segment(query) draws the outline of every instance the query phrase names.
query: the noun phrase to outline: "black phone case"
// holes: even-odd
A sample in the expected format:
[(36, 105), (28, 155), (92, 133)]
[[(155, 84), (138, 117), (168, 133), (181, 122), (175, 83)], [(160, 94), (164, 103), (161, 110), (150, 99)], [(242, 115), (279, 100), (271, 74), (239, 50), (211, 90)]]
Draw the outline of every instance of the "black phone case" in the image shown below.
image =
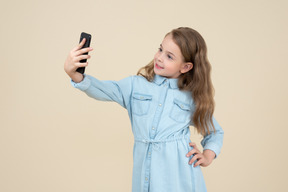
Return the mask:
[[(82, 32), (80, 36), (80, 39), (79, 43), (81, 42), (84, 37), (86, 40), (86, 41), (82, 48), (80, 49), (86, 48), (90, 46), (91, 39), (91, 35), (87, 33), (83, 32)], [(82, 74), (84, 74), (85, 70), (85, 67), (79, 67), (76, 71)], [(86, 59), (82, 59), (84, 60), (80, 60), (80, 63), (84, 63), (88, 60)], [(87, 53), (89, 52), (85, 53), (83, 54), (85, 55), (89, 54)]]

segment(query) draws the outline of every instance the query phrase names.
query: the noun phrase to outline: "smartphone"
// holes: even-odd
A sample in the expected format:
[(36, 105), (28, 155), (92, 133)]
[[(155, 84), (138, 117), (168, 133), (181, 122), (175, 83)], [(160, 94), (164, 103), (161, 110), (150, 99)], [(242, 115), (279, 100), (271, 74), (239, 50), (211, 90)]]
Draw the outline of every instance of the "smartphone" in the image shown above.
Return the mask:
[[(84, 37), (86, 40), (86, 41), (82, 48), (81, 49), (85, 48), (90, 47), (91, 37), (91, 35), (87, 33), (83, 32), (82, 32), (80, 36), (80, 39), (79, 44), (83, 39)], [(79, 67), (76, 71), (82, 74), (84, 74), (85, 70), (85, 67)], [(84, 63), (87, 62), (87, 59), (82, 59), (84, 60), (80, 60), (80, 63)], [(88, 55), (88, 51), (87, 53), (82, 54), (84, 55)]]

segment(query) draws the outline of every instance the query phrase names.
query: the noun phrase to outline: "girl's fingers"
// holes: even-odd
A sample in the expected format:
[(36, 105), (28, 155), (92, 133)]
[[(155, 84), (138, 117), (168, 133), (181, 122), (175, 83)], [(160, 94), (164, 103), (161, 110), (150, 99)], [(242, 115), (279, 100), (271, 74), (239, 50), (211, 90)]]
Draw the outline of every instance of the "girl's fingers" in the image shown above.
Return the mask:
[(189, 164), (191, 164), (195, 161), (198, 160), (199, 156), (198, 154), (194, 156), (189, 162)]
[(72, 63), (74, 63), (74, 65), (78, 65), (78, 63), (83, 63), (79, 61), (82, 61), (80, 60), (86, 59), (86, 62), (90, 57), (91, 56), (83, 55), (82, 57), (82, 55), (78, 57), (75, 57)]
[(190, 142), (189, 145), (194, 148), (198, 148), (197, 147), (196, 143)]
[(186, 154), (187, 158), (188, 157), (196, 153), (200, 153), (196, 150), (198, 149), (193, 148), (195, 149), (193, 149)]
[(84, 59), (90, 59), (91, 56), (89, 55), (81, 55), (79, 56), (78, 56), (74, 58), (74, 62), (76, 63)]
[(202, 154), (198, 154), (194, 156), (189, 162), (189, 164), (191, 164), (195, 161), (197, 160), (198, 161), (194, 164), (194, 168), (195, 167), (203, 163), (203, 155)]
[(84, 37), (81, 42), (73, 49), (72, 48), (72, 52), (74, 52), (82, 48), (86, 41), (86, 40)]
[(194, 168), (195, 167), (201, 164), (203, 160), (202, 161), (203, 157), (202, 159), (203, 156), (199, 149), (198, 149), (196, 144), (192, 142), (189, 143), (189, 145), (194, 148), (192, 150), (188, 152), (186, 156), (189, 157), (193, 155), (195, 155), (190, 159), (189, 164), (192, 165), (196, 160), (198, 161), (194, 164)]
[(87, 48), (85, 48), (78, 50), (75, 51), (75, 56), (77, 56), (81, 55), (85, 53), (89, 53), (88, 52), (93, 50), (93, 48), (89, 47)]
[(194, 167), (196, 167), (201, 164), (202, 164), (203, 160), (201, 159), (197, 160), (197, 161), (194, 165)]
[(86, 40), (84, 37), (80, 43), (79, 43), (77, 47), (74, 48), (74, 51), (76, 51), (82, 48), (86, 41)]
[(187, 157), (192, 156), (190, 155), (201, 153), (199, 149), (197, 148), (196, 144), (191, 142), (190, 144), (189, 142), (189, 145), (194, 148), (186, 154)]
[(80, 67), (84, 67), (88, 66), (88, 62), (83, 63), (77, 62), (79, 63), (75, 63), (75, 65), (78, 69)]

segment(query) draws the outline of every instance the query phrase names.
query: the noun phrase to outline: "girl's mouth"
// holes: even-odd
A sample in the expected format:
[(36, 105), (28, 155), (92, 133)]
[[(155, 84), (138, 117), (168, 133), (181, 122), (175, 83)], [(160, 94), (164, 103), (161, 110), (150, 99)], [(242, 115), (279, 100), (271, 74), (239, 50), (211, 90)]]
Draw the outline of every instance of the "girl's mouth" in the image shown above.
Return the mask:
[(155, 67), (158, 69), (163, 69), (163, 67), (159, 66), (156, 62)]

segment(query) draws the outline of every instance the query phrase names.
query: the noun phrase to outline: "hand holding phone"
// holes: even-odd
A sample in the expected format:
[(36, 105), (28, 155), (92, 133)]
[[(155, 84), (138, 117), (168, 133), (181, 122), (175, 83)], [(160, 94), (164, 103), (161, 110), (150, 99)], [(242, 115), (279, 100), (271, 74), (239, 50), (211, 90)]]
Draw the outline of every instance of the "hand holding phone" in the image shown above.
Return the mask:
[[(84, 37), (86, 40), (86, 41), (82, 48), (81, 49), (89, 47), (90, 45), (91, 40), (92, 36), (90, 34), (83, 32), (82, 32), (80, 36), (80, 43), (83, 39)], [(85, 67), (79, 67), (76, 71), (82, 74), (84, 74), (85, 70)], [(80, 60), (80, 63), (84, 63), (87, 62), (87, 59), (82, 59), (84, 60)], [(88, 52), (87, 52), (82, 55), (88, 55)]]

